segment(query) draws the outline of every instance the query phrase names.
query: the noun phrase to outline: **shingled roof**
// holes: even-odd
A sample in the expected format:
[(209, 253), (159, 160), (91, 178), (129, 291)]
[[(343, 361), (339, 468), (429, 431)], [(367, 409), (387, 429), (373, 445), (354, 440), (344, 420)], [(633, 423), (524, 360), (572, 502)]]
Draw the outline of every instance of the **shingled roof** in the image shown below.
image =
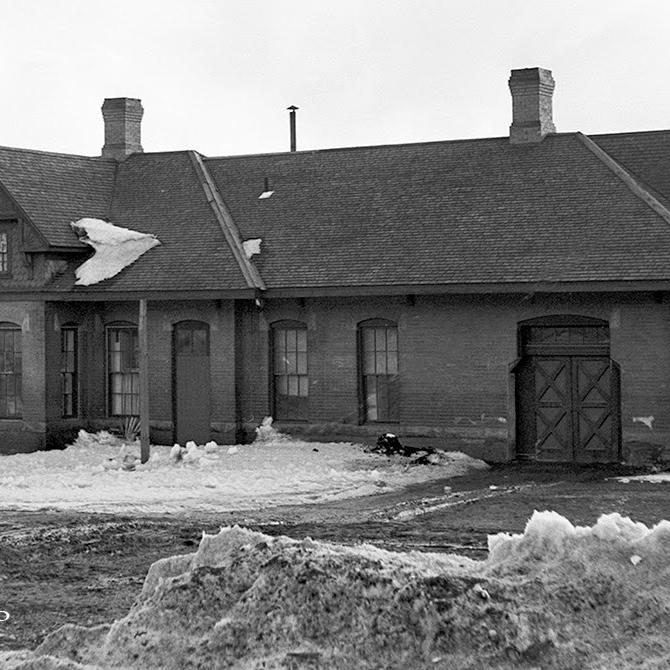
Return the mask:
[(656, 195), (666, 199), (670, 198), (670, 130), (634, 132), (625, 133), (596, 135), (589, 136), (614, 159), (645, 184)]
[(211, 202), (211, 188), (204, 186), (202, 171), (197, 168), (200, 159), (192, 152), (136, 153), (120, 164), (113, 160), (0, 148), (0, 182), (50, 246), (89, 249), (73, 232), (70, 223), (84, 217), (107, 219), (122, 227), (155, 234), (162, 243), (114, 277), (88, 287), (75, 287), (73, 269), (55, 279), (49, 288), (90, 293), (140, 291), (253, 291), (262, 284), (242, 251), (241, 242), (225, 230), (217, 219), (215, 207)]
[[(463, 284), (547, 283), (670, 279), (670, 224), (588, 147), (578, 133), (549, 135), (542, 142), (515, 146), (506, 138), (442, 142), (208, 159), (207, 163), (244, 238), (262, 237), (262, 252), (256, 262), (269, 288), (408, 286)], [(638, 151), (649, 155), (637, 157), (631, 138), (609, 136), (601, 140), (614, 154), (625, 155), (625, 162), (647, 179), (654, 171), (655, 143), (645, 134)], [(667, 166), (654, 182), (656, 188), (670, 194), (665, 178)], [(266, 177), (274, 193), (270, 198), (258, 199)]]
[[(0, 181), (52, 247), (80, 245), (68, 223), (84, 216), (108, 219), (121, 226), (157, 235), (161, 243), (115, 277), (95, 285), (73, 289), (72, 274), (58, 278), (52, 288), (92, 293), (109, 292), (225, 290), (316, 291), (384, 288), (400, 291), (434, 287), (468, 286), (485, 292), (492, 285), (569, 284), (577, 282), (670, 281), (670, 131), (582, 137), (579, 133), (550, 134), (540, 142), (511, 145), (509, 137), (201, 159), (195, 152), (137, 153), (122, 161), (0, 148)], [(261, 253), (249, 261), (242, 251), (241, 241), (261, 237)], [(267, 181), (274, 194), (259, 200)]]
[(12, 148), (0, 147), (0, 184), (4, 186), (28, 218), (33, 223), (49, 245), (65, 247), (80, 247), (84, 246), (71, 231), (70, 222), (83, 217), (108, 218), (117, 163), (111, 160)]
[(192, 152), (135, 153), (118, 166), (114, 195), (110, 209), (110, 219), (114, 224), (127, 228), (156, 235), (161, 243), (114, 277), (89, 287), (76, 289), (83, 292), (132, 291), (177, 291), (246, 290), (255, 288), (245, 277), (234, 241), (228, 240), (214, 213), (196, 167)]

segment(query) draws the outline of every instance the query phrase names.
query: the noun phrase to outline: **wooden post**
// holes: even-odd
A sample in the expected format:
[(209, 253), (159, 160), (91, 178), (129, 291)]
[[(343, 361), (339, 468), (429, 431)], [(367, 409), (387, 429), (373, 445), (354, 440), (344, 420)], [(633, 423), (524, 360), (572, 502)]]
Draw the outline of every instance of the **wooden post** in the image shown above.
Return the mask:
[(139, 394), (141, 462), (145, 463), (149, 460), (150, 452), (149, 437), (150, 433), (149, 426), (149, 381), (148, 348), (147, 307), (147, 300), (142, 298), (139, 302), (138, 337), (139, 351)]

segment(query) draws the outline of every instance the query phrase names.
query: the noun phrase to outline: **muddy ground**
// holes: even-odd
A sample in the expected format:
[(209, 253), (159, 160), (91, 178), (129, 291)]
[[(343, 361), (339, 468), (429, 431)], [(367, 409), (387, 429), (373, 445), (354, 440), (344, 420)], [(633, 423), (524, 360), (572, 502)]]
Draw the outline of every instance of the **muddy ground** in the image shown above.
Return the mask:
[(221, 526), (236, 523), (274, 535), (283, 534), (296, 538), (308, 536), (348, 544), (367, 542), (392, 550), (446, 551), (483, 559), (486, 555), (486, 535), (502, 531), (520, 532), (534, 510), (553, 509), (577, 524), (592, 525), (601, 514), (615, 511), (650, 525), (670, 516), (670, 484), (620, 483), (609, 478), (629, 472), (618, 468), (589, 468), (512, 464), (465, 476), (370, 497), (320, 505), (273, 508), (257, 512), (147, 516), (93, 514), (47, 510), (36, 512), (0, 511), (0, 649), (34, 648), (46, 634), (67, 621), (88, 625), (109, 622), (125, 614), (139, 591), (149, 565), (160, 557), (194, 551), (203, 532), (216, 532)]

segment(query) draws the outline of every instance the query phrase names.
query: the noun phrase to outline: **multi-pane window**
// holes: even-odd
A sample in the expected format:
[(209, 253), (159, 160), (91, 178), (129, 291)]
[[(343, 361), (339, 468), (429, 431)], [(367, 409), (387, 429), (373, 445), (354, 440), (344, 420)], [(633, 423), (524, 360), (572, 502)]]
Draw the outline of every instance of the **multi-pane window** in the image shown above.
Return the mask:
[(108, 381), (108, 411), (111, 416), (128, 416), (139, 415), (139, 371), (138, 348), (138, 332), (136, 326), (110, 326), (107, 330), (107, 359)]
[(22, 413), (22, 362), (21, 329), (17, 325), (9, 323), (0, 323), (0, 418), (13, 418), (20, 417)]
[(78, 331), (76, 327), (63, 327), (61, 330), (61, 378), (62, 412), (62, 417), (75, 417), (78, 413)]
[(0, 274), (9, 272), (9, 258), (8, 237), (8, 233), (5, 231), (0, 231)]
[(308, 400), (309, 384), (307, 364), (307, 331), (304, 324), (297, 322), (282, 322), (273, 326), (272, 331), (273, 406), (273, 414), (276, 419), (283, 420), (303, 420), (307, 418), (308, 412)]
[(397, 326), (391, 322), (383, 320), (370, 320), (359, 325), (360, 389), (362, 421), (367, 422), (399, 421), (399, 385), (398, 362), (398, 341)]

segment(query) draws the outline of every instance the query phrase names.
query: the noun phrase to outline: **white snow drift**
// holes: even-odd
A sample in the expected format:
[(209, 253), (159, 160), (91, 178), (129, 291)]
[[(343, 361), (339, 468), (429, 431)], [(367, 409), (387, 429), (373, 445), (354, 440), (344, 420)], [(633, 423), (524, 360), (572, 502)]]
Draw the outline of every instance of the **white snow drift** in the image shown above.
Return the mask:
[(81, 431), (75, 443), (63, 451), (46, 451), (0, 457), (0, 507), (30, 509), (51, 508), (102, 511), (135, 511), (158, 512), (188, 510), (209, 511), (251, 509), (281, 504), (308, 503), (371, 494), (420, 482), (463, 474), (469, 470), (488, 467), (482, 462), (459, 453), (443, 452), (441, 464), (409, 466), (406, 459), (392, 459), (365, 452), (363, 446), (347, 443), (318, 443), (295, 440), (280, 435), (269, 425), (260, 428), (257, 441), (250, 445), (188, 444), (184, 447), (152, 446), (150, 461), (144, 465), (139, 464), (139, 444), (124, 445), (120, 439), (105, 432), (91, 434)]
[(50, 634), (35, 652), (9, 652), (0, 658), (6, 670), (113, 670), (277, 670), (284, 668), (419, 670), (456, 670), (528, 668), (598, 670), (670, 668), (670, 522), (664, 521), (651, 529), (615, 514), (602, 516), (593, 527), (576, 527), (554, 512), (535, 513), (522, 535), (499, 534), (490, 538), (490, 558), (481, 562), (453, 555), (389, 552), (365, 545), (350, 547), (272, 537), (236, 527), (222, 529), (218, 535), (204, 535), (197, 552), (158, 561), (150, 569), (141, 592), (127, 616), (109, 625), (87, 628), (69, 624)]
[(88, 286), (114, 276), (126, 267), (134, 262), (147, 251), (160, 243), (156, 236), (127, 229), (99, 219), (91, 218), (83, 218), (70, 224), (82, 241), (90, 245), (95, 250), (95, 254), (75, 270), (76, 284)]

